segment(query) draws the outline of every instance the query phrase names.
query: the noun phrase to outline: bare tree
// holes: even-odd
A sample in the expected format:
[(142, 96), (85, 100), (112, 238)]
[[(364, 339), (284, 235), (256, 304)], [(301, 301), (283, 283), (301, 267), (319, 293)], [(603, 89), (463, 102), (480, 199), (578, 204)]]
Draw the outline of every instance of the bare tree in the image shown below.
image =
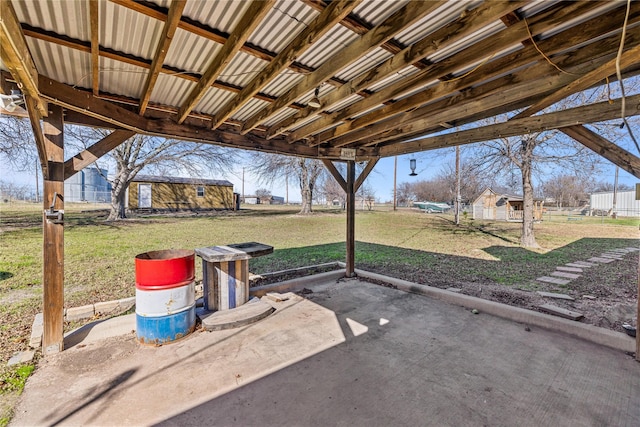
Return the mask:
[(590, 180), (586, 177), (575, 174), (571, 175), (567, 174), (561, 174), (551, 178), (542, 184), (542, 188), (544, 196), (549, 198), (553, 198), (557, 207), (576, 207), (588, 200), (588, 189), (591, 184)]
[(312, 204), (315, 187), (319, 177), (324, 173), (324, 165), (318, 160), (287, 156), (276, 154), (254, 152), (251, 157), (252, 166), (250, 168), (255, 174), (259, 176), (262, 182), (272, 182), (286, 176), (295, 176), (298, 181), (301, 193), (302, 205), (299, 214), (307, 214), (312, 212)]
[[(164, 175), (172, 173), (187, 174), (193, 176), (200, 176), (207, 171), (216, 171), (223, 174), (229, 170), (234, 157), (229, 154), (229, 149), (207, 144), (196, 143), (145, 135), (135, 135), (110, 152), (106, 157), (106, 161), (111, 160), (115, 165), (115, 174), (108, 178), (112, 185), (111, 198), (111, 209), (107, 221), (125, 218), (126, 212), (125, 196), (128, 186), (143, 169), (148, 173), (154, 173)], [(107, 130), (76, 126), (66, 133), (78, 143), (87, 146), (107, 135)]]
[(585, 147), (569, 138), (554, 131), (550, 132), (534, 133), (517, 137), (502, 138), (482, 143), (477, 145), (474, 157), (475, 169), (481, 172), (510, 177), (513, 182), (519, 174), (521, 180), (523, 200), (523, 222), (521, 238), (521, 245), (525, 247), (538, 247), (534, 232), (534, 194), (533, 177), (534, 171), (539, 172), (546, 168), (562, 168), (569, 170), (588, 172), (594, 172), (599, 161), (596, 155)]
[(321, 181), (319, 187), (320, 191), (322, 192), (327, 203), (331, 204), (336, 200), (343, 209), (346, 205), (346, 193), (338, 183), (333, 177), (327, 174), (324, 174), (320, 177)]
[(24, 170), (32, 167), (37, 158), (37, 154), (35, 142), (31, 126), (29, 120), (12, 116), (0, 114), (0, 159), (7, 162), (9, 165), (17, 170)]

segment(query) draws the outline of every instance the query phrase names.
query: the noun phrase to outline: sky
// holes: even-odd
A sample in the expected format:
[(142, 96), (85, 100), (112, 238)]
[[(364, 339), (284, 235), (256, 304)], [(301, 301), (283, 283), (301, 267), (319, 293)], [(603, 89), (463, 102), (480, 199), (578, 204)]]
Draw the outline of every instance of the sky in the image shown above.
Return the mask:
[[(455, 158), (454, 149), (450, 148), (420, 153), (398, 156), (397, 177), (397, 184), (431, 179), (440, 173), (443, 167), (447, 165), (453, 165)], [(372, 187), (377, 201), (382, 202), (393, 200), (394, 157), (380, 159), (376, 166), (367, 179), (366, 183)], [(287, 197), (287, 187), (284, 180), (271, 183), (264, 183), (245, 169), (244, 178), (244, 194), (247, 196), (255, 194), (257, 189), (267, 188), (275, 196)], [(1, 169), (0, 180), (28, 186), (35, 188), (35, 166), (29, 171), (16, 171), (4, 164)], [(227, 180), (234, 184), (234, 191), (241, 194), (243, 179), (243, 165), (239, 164), (230, 174), (222, 176), (212, 175), (206, 178)], [(602, 167), (602, 171), (595, 178), (599, 181), (614, 182), (615, 166), (607, 161), (606, 165)], [(288, 199), (290, 203), (298, 203), (301, 199), (298, 184), (290, 180), (288, 188)], [(627, 172), (620, 170), (619, 177), (619, 183), (633, 185), (640, 181)], [(416, 171), (418, 175), (414, 177), (409, 176), (410, 171), (409, 162), (411, 158), (415, 158), (417, 163)], [(463, 147), (462, 154), (462, 162), (465, 156)]]

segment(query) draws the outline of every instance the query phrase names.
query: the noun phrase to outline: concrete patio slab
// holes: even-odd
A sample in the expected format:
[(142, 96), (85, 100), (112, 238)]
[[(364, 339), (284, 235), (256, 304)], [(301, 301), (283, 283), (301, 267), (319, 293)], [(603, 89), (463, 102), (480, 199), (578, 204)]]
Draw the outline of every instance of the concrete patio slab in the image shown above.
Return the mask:
[(547, 276), (542, 276), (535, 279), (538, 281), (560, 285), (564, 285), (568, 284), (572, 280), (566, 279), (562, 279), (557, 277)]
[[(564, 334), (499, 318), (482, 312), (476, 316), (467, 308), (359, 280), (351, 279), (314, 284), (304, 299), (273, 303), (277, 311), (259, 322), (237, 329), (212, 332), (197, 332), (177, 342), (160, 347), (140, 346), (132, 334), (83, 343), (43, 360), (25, 388), (12, 425), (261, 425), (325, 426), (330, 425), (638, 425), (640, 421), (640, 365), (625, 353)], [(460, 294), (447, 293), (448, 298), (471, 298)]]

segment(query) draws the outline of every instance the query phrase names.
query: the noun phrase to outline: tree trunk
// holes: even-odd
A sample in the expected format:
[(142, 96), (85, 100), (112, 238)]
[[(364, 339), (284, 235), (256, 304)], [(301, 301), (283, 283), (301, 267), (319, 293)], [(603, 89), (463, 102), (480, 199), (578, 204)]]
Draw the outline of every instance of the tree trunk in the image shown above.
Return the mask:
[(312, 213), (312, 191), (307, 184), (306, 188), (301, 188), (302, 203), (301, 210), (298, 214), (308, 214)]
[(523, 138), (521, 147), (522, 161), (522, 165), (521, 170), (522, 174), (523, 196), (523, 223), (521, 239), (521, 246), (531, 248), (538, 248), (539, 246), (535, 240), (534, 229), (534, 203), (533, 188), (531, 176), (532, 172), (532, 163), (534, 143)]
[(118, 191), (115, 190), (116, 186), (112, 191), (111, 196), (111, 209), (107, 221), (111, 221), (126, 218), (126, 205), (125, 203), (126, 187), (118, 185)]

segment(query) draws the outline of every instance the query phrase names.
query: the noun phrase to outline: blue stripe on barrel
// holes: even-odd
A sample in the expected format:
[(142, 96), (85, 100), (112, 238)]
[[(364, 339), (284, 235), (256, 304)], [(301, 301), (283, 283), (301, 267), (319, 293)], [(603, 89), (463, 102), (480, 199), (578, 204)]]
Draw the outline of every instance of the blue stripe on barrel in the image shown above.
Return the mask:
[(228, 287), (229, 297), (228, 295), (229, 307), (230, 309), (236, 307), (236, 285), (235, 262), (228, 262)]
[(184, 311), (170, 315), (159, 317), (146, 317), (136, 313), (136, 329), (139, 342), (143, 344), (159, 345), (172, 342), (181, 338), (194, 331), (195, 325), (195, 303), (192, 307)]

